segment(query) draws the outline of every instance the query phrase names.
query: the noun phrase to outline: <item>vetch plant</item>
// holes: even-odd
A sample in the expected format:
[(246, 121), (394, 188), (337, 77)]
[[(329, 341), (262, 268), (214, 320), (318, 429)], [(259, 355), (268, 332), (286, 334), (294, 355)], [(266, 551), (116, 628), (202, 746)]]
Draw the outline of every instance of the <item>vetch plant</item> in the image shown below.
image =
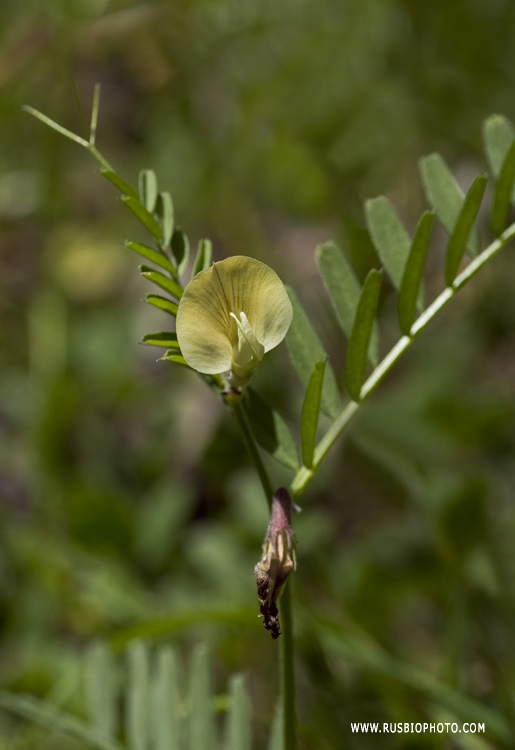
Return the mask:
[[(140, 266), (141, 274), (160, 289), (161, 294), (149, 293), (147, 301), (177, 320), (175, 330), (146, 334), (144, 344), (166, 348), (162, 359), (196, 371), (234, 414), (272, 513), (261, 559), (254, 568), (264, 625), (276, 639), (282, 630), (282, 668), (281, 701), (283, 736), (280, 747), (293, 750), (296, 746), (293, 621), (290, 575), (296, 567), (291, 513), (295, 501), (315, 477), (324, 460), (358, 410), (418, 336), (481, 268), (515, 237), (515, 223), (508, 225), (515, 174), (515, 129), (504, 117), (495, 114), (485, 122), (483, 131), (485, 148), (493, 181), (491, 220), (492, 240), (483, 248), (476, 221), (489, 177), (479, 174), (465, 196), (441, 156), (433, 154), (420, 160), (420, 174), (430, 209), (422, 214), (413, 238), (409, 235), (389, 200), (383, 196), (365, 203), (366, 225), (383, 267), (371, 269), (361, 286), (347, 258), (333, 241), (316, 248), (317, 264), (343, 334), (348, 338), (345, 378), (346, 394), (341, 394), (334, 371), (316, 332), (292, 288), (287, 291), (274, 271), (256, 260), (239, 255), (211, 264), (211, 242), (200, 241), (190, 280), (182, 281), (191, 254), (187, 237), (175, 224), (172, 200), (168, 192), (160, 192), (154, 171), (142, 170), (138, 192), (125, 182), (112, 168), (95, 145), (99, 89), (95, 92), (89, 141), (77, 136), (28, 106), (26, 110), (57, 131), (89, 150), (102, 166), (101, 172), (122, 194), (122, 202), (151, 235), (151, 245), (128, 241), (126, 246), (152, 264)], [(304, 390), (298, 447), (283, 419), (248, 384), (263, 355), (284, 340)], [(423, 276), (434, 221), (438, 221), (448, 235), (444, 273), (445, 286), (439, 295), (426, 307)], [(399, 339), (381, 361), (377, 314), (383, 277), (386, 273), (398, 295)], [(399, 670), (407, 681), (417, 685), (433, 700), (440, 700), (446, 709), (461, 710), (449, 690), (439, 693), (430, 682), (420, 680), (414, 672)], [(261, 448), (294, 473), (289, 488), (278, 488), (262, 460)], [(491, 719), (492, 737), (503, 746), (510, 746), (505, 723)], [(317, 443), (319, 412), (328, 415), (331, 424)], [(377, 650), (377, 661), (389, 666), (388, 656)]]

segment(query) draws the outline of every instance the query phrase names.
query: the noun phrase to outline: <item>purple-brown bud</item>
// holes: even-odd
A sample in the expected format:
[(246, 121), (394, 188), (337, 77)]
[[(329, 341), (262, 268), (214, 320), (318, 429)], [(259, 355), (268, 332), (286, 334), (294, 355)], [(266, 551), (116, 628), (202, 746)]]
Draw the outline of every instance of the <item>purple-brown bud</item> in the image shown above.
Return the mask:
[(272, 503), (270, 523), (265, 538), (263, 546), (263, 556), (253, 569), (257, 586), (261, 614), (264, 618), (264, 628), (271, 631), (272, 638), (277, 639), (281, 634), (277, 605), (277, 601), (283, 591), (288, 576), (296, 568), (294, 535), (291, 525), (291, 517), (292, 501), (286, 489), (280, 487), (275, 494)]

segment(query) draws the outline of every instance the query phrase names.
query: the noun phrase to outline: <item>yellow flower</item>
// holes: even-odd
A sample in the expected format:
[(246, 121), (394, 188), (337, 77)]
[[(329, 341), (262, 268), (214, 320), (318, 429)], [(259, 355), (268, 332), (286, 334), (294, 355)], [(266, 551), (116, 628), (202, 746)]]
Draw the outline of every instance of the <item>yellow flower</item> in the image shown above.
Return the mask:
[(279, 344), (285, 336), (292, 320), (292, 307), (283, 284), (275, 272), (263, 263), (245, 256), (233, 256), (217, 263), (196, 275), (186, 287), (178, 308), (176, 331), (182, 355), (191, 368), (205, 374), (217, 374), (226, 373), (231, 384), (236, 388), (246, 384), (265, 353)]

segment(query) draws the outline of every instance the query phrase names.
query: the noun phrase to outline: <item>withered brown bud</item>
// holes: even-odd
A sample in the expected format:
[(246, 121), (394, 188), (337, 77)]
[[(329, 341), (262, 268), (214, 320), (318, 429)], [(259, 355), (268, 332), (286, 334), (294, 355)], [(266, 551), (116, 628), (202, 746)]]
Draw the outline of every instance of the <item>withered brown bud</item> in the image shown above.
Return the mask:
[(273, 639), (278, 638), (281, 634), (278, 614), (277, 601), (281, 594), (289, 574), (296, 569), (294, 536), (291, 524), (291, 514), (292, 502), (287, 489), (281, 488), (275, 493), (272, 503), (270, 523), (264, 541), (262, 558), (254, 568), (254, 574), (258, 590), (261, 616), (264, 616), (264, 628), (270, 631)]

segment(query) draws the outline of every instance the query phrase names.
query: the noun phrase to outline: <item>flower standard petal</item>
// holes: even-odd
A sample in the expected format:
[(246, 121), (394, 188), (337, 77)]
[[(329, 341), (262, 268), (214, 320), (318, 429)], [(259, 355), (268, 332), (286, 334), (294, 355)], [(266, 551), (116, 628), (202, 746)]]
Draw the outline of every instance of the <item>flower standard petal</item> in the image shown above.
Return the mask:
[(284, 286), (275, 272), (263, 263), (245, 256), (233, 256), (196, 275), (187, 286), (181, 299), (177, 316), (177, 335), (183, 356), (191, 367), (207, 374), (216, 374), (231, 370), (233, 377), (233, 385), (242, 386), (247, 382), (264, 353), (277, 345), (284, 337), (292, 319), (292, 308)]
[(231, 324), (230, 313), (226, 306), (217, 281), (213, 276), (213, 267), (198, 273), (186, 287), (177, 312), (176, 331), (182, 355), (191, 367), (204, 374), (218, 374), (230, 369), (232, 359)]

